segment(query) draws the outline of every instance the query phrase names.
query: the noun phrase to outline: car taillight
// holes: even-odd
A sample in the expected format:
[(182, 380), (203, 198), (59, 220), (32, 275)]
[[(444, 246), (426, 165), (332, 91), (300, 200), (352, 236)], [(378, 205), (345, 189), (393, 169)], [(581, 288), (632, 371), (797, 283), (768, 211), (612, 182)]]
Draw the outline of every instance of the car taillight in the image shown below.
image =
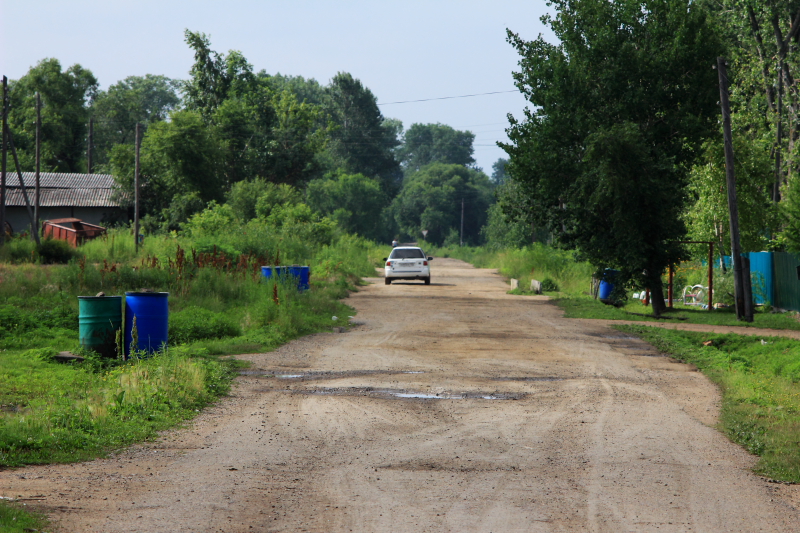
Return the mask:
[(428, 262), (427, 261), (423, 261), (423, 265), (426, 266), (428, 265)]
[(392, 262), (391, 261), (387, 261), (386, 264), (386, 266), (392, 266)]

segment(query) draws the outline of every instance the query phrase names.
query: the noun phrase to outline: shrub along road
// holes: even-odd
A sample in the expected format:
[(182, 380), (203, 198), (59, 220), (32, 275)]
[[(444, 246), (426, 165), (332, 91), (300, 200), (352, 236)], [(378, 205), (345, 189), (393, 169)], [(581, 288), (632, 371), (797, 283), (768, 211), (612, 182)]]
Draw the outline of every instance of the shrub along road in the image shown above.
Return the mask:
[(358, 310), (357, 325), (345, 334), (318, 334), (288, 344), (272, 353), (242, 356), (255, 364), (239, 380), (233, 395), (199, 416), (188, 429), (170, 432), (157, 441), (134, 447), (112, 458), (75, 465), (53, 465), (0, 472), (0, 495), (30, 497), (64, 531), (130, 532), (183, 531), (647, 531), (800, 531), (800, 517), (792, 505), (793, 488), (771, 483), (749, 472), (755, 459), (714, 430), (720, 397), (715, 387), (691, 366), (672, 362), (645, 343), (602, 325), (560, 318), (562, 312), (543, 297), (510, 296), (500, 276), (453, 259), (435, 259), (431, 286), (418, 283), (371, 284), (347, 301)]

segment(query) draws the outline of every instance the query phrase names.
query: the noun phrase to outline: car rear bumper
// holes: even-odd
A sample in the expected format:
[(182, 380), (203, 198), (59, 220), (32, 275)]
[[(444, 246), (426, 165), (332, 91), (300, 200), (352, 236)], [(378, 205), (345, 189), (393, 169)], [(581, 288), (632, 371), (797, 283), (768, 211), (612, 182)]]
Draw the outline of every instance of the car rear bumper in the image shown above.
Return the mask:
[(430, 277), (430, 270), (416, 271), (393, 271), (385, 270), (385, 277), (394, 280), (422, 280), (426, 279)]

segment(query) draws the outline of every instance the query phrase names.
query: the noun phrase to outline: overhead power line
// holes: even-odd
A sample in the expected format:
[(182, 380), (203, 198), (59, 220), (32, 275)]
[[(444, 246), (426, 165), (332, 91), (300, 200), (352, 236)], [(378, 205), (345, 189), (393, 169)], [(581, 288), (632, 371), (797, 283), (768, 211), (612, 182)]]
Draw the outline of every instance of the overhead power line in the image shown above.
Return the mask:
[(422, 102), (440, 100), (462, 98), (489, 95), (509, 93), (520, 92), (517, 90), (509, 90), (507, 91), (501, 91), (482, 93), (464, 95), (433, 98), (424, 99), (416, 100), (402, 101), (383, 103), (378, 103), (379, 106), (384, 105), (388, 105), (410, 103)]

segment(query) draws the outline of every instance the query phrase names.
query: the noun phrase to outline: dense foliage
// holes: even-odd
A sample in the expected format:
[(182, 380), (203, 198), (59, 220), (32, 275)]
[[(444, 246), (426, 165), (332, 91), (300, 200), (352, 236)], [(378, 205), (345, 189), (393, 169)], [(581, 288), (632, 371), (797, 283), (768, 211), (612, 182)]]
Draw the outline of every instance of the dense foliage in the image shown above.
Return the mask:
[(555, 17), (544, 17), (560, 44), (548, 44), (542, 37), (529, 42), (509, 31), (509, 41), (521, 54), (520, 71), (514, 75), (517, 85), (534, 107), (527, 110), (523, 122), (513, 120), (509, 133), (511, 143), (505, 146), (511, 158), (507, 169), (530, 199), (530, 213), (536, 223), (546, 226), (560, 244), (578, 250), (598, 268), (613, 267), (620, 270), (620, 279), (651, 288), (655, 313), (664, 309), (660, 277), (667, 265), (686, 255), (678, 243), (687, 232), (682, 220), (687, 173), (705, 138), (713, 133), (717, 96), (716, 74), (710, 68), (722, 47), (705, 10), (686, 0), (655, 0), (611, 3), (601, 0), (555, 0)]

